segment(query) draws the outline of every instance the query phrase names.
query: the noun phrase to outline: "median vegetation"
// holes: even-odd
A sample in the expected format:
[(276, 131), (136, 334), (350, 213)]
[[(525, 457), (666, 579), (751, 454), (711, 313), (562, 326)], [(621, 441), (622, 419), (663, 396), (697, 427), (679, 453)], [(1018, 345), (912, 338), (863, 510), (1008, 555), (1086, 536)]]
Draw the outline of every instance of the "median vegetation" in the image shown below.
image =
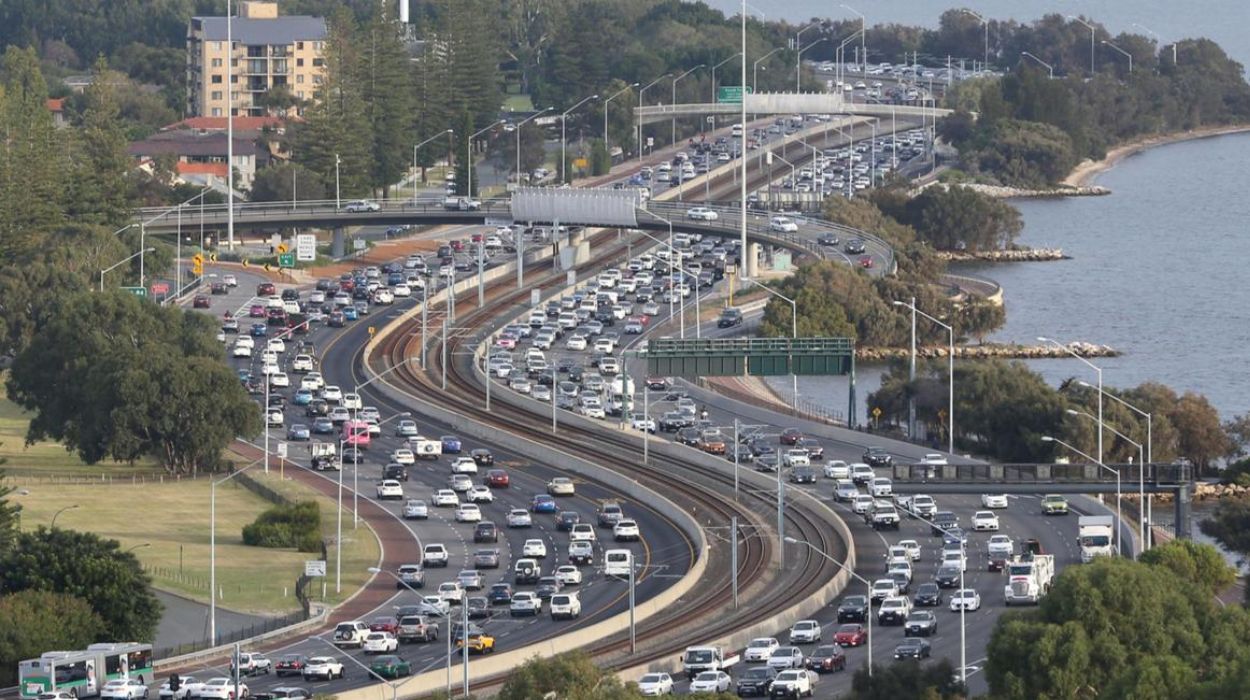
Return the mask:
[(242, 529), (242, 540), (245, 545), (270, 548), (294, 548), (299, 551), (316, 553), (322, 550), (320, 509), (317, 503), (312, 501), (295, 502), (275, 505), (265, 511), (253, 522)]

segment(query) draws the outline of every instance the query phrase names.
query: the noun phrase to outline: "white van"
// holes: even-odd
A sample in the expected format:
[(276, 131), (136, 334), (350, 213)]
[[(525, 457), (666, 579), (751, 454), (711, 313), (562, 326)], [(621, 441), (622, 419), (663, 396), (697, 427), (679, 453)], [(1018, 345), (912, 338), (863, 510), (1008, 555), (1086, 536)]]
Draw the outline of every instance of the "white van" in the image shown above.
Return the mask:
[(577, 593), (559, 593), (552, 596), (550, 600), (550, 615), (553, 620), (562, 619), (574, 619), (580, 616), (581, 605)]
[(610, 576), (629, 577), (632, 565), (632, 554), (631, 550), (625, 549), (612, 549), (606, 551), (604, 557), (604, 572), (606, 576)]

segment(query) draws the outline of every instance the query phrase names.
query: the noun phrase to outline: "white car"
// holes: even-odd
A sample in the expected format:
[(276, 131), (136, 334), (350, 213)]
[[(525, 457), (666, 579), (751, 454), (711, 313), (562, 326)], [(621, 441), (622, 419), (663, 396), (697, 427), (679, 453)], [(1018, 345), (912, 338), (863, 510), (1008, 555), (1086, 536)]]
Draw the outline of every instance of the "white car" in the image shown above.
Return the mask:
[(901, 562), (908, 563), (912, 560), (910, 554), (906, 548), (900, 545), (890, 546), (887, 552), (886, 559), (887, 571), (891, 565)]
[(838, 480), (850, 478), (850, 467), (846, 462), (839, 460), (831, 460), (826, 462), (823, 468), (823, 477)]
[(432, 497), (433, 504), (437, 507), (459, 507), (459, 498), (456, 492), (450, 489), (440, 489), (435, 491)]
[(875, 502), (874, 498), (870, 495), (864, 494), (860, 494), (855, 496), (852, 502), (852, 509), (854, 513), (862, 515), (871, 510)]
[(307, 373), (301, 380), (300, 388), (315, 392), (320, 390), (324, 386), (324, 382), (320, 373), (315, 371)]
[(459, 581), (449, 581), (440, 584), (436, 593), (438, 597), (447, 602), (453, 604), (457, 604), (463, 602), (465, 592)]
[(272, 338), (267, 341), (266, 348), (269, 351), (276, 353), (285, 353), (286, 349), (285, 342), (282, 338)]
[(377, 500), (396, 499), (402, 500), (404, 496), (402, 485), (399, 481), (387, 479), (378, 483), (376, 489), (376, 496)]
[(580, 585), (582, 582), (582, 573), (576, 566), (568, 565), (563, 565), (556, 568), (554, 572), (554, 576), (561, 585)]
[(564, 477), (555, 477), (547, 484), (547, 493), (554, 496), (571, 496), (575, 495), (575, 487), (574, 483), (570, 478)]
[(474, 484), (468, 476), (463, 474), (453, 474), (450, 480), (451, 491), (459, 493), (466, 493), (471, 490)]
[(592, 525), (585, 523), (574, 524), (571, 529), (570, 534), (570, 541), (586, 541), (593, 542), (597, 540), (594, 528)]
[(363, 405), (360, 395), (355, 393), (344, 393), (342, 401), (342, 406), (350, 410), (355, 410), (359, 411)]
[(819, 622), (815, 620), (799, 620), (789, 630), (789, 644), (813, 643), (819, 642), (822, 636), (821, 627)]
[(516, 508), (510, 510), (506, 517), (507, 526), (511, 528), (527, 528), (532, 526), (532, 518), (530, 514), (526, 509)]
[(303, 354), (299, 355), (296, 355), (292, 362), (291, 368), (293, 372), (311, 372), (314, 368), (314, 363), (312, 357), (308, 355)]
[(543, 540), (539, 539), (526, 539), (522, 548), (522, 557), (529, 558), (543, 558), (547, 556), (547, 549)]
[(918, 463), (923, 465), (944, 466), (948, 464), (946, 457), (938, 453), (929, 453), (924, 455)]
[(1003, 534), (997, 534), (991, 536), (987, 544), (987, 550), (990, 555), (1001, 555), (1007, 557), (1014, 555), (1014, 543), (1010, 536)]
[(321, 391), (321, 398), (329, 402), (341, 402), (343, 399), (343, 393), (339, 386), (332, 385), (325, 385)]
[(409, 499), (405, 504), (403, 511), (403, 517), (406, 519), (428, 519), (429, 515), (428, 507), (425, 501), (417, 499)]
[(778, 646), (770, 655), (766, 663), (769, 667), (779, 670), (783, 669), (802, 668), (804, 665), (804, 656), (802, 652), (798, 647), (790, 646)]
[(723, 671), (706, 671), (698, 674), (689, 684), (689, 693), (696, 693), (703, 692), (712, 693), (728, 693), (731, 683), (731, 679), (729, 675)]
[(247, 345), (236, 342), (232, 350), (232, 356), (236, 358), (250, 358), (252, 355), (252, 346)]
[(398, 641), (390, 632), (371, 632), (365, 639), (362, 649), (363, 653), (368, 654), (375, 654), (392, 653), (396, 651), (398, 647)]
[(958, 549), (948, 549), (942, 551), (942, 559), (938, 567), (949, 566), (956, 567), (965, 572), (967, 567), (967, 558), (964, 552)]
[[(218, 677), (209, 680), (201, 687), (198, 697), (202, 700), (233, 700), (235, 696), (235, 684), (232, 678)], [(251, 694), (245, 683), (239, 683), (238, 688), (239, 695), (244, 698)]]
[(566, 340), (565, 345), (565, 350), (578, 351), (584, 351), (587, 347), (587, 342), (585, 337), (578, 335), (573, 335)]
[(960, 589), (952, 594), (950, 601), (949, 608), (951, 611), (956, 612), (962, 609), (970, 612), (978, 610), (981, 604), (981, 599), (979, 593), (973, 589)]
[(423, 566), (428, 568), (436, 566), (445, 567), (449, 564), (449, 553), (447, 549), (443, 544), (434, 543), (424, 545), (422, 560)]
[(436, 595), (430, 596), (423, 596), (418, 606), (420, 614), (436, 617), (444, 617), (450, 614), (450, 605), (448, 601)]
[(462, 456), (455, 459), (450, 467), (453, 474), (478, 474), (478, 463), (470, 456)]
[(414, 465), (416, 460), (415, 455), (412, 450), (405, 448), (400, 448), (395, 450), (394, 450), (391, 456), (391, 461), (395, 463), (407, 466)]
[(133, 700), (146, 699), (148, 695), (148, 688), (136, 678), (131, 679), (117, 679), (108, 681), (100, 691), (101, 700)]
[(643, 675), (637, 682), (639, 693), (644, 696), (660, 696), (673, 694), (674, 684), (671, 676), (667, 673), (649, 673)]
[(512, 616), (523, 615), (532, 615), (537, 616), (541, 614), (542, 610), (542, 600), (536, 593), (528, 591), (521, 591), (514, 594), (511, 601), (509, 611)]
[(270, 386), (276, 388), (286, 388), (290, 386), (290, 380), (288, 375), (283, 372), (276, 372), (269, 375)]
[(344, 665), (334, 657), (326, 656), (316, 656), (308, 659), (302, 672), (303, 677), (305, 681), (316, 679), (331, 680), (337, 678), (341, 679), (344, 674)]
[(381, 305), (389, 305), (394, 303), (395, 295), (389, 288), (379, 288), (374, 294), (374, 303)]
[(404, 282), (396, 285), (390, 290), (393, 297), (402, 298), (411, 297), (412, 292), (410, 286)]
[(1008, 500), (1006, 494), (981, 494), (981, 504), (983, 508), (993, 508), (1002, 509), (1008, 507)]
[(869, 488), (870, 495), (875, 498), (884, 497), (888, 497), (892, 495), (892, 483), (890, 479), (886, 477), (877, 477), (872, 479)]
[(455, 518), (457, 522), (480, 522), (482, 519), (481, 511), (478, 505), (474, 503), (462, 503), (455, 512)]
[(899, 541), (899, 546), (904, 548), (908, 553), (911, 561), (918, 561), (921, 557), (921, 547), (917, 540), (908, 539)]
[(369, 200), (361, 199), (363, 200), (354, 200), (349, 202), (344, 205), (344, 211), (349, 213), (372, 212), (379, 211), (381, 207), (379, 203)]
[(470, 503), (492, 503), (494, 499), (494, 492), (489, 488), (482, 485), (476, 485), (471, 488), (467, 494), (467, 498)]
[[(158, 693), (161, 700), (185, 700), (189, 698), (198, 698), (204, 683), (193, 676), (181, 676), (180, 681), (180, 686), (177, 692), (171, 691), (168, 680), (160, 686)], [(63, 694), (69, 697), (63, 698), (57, 698), (54, 700), (76, 700), (68, 693)], [(57, 691), (58, 695), (64, 691)], [(44, 694), (39, 696), (42, 700)]]
[(616, 541), (636, 541), (640, 539), (640, 530), (637, 521), (632, 519), (624, 518), (616, 523), (613, 527), (613, 536)]
[(776, 216), (771, 219), (769, 226), (769, 230), (777, 232), (787, 232), (792, 233), (798, 231), (798, 226), (794, 220), (783, 216)]
[(779, 641), (772, 637), (751, 639), (743, 653), (743, 661), (747, 663), (761, 663), (766, 662), (774, 650), (780, 646)]
[(631, 427), (635, 430), (642, 431), (654, 434), (658, 428), (655, 420), (650, 418), (634, 417), (631, 422)]
[(689, 219), (707, 221), (715, 221), (719, 218), (718, 213), (705, 207), (695, 207), (687, 211), (687, 218)]
[(974, 531), (995, 531), (999, 530), (999, 520), (997, 515), (991, 511), (978, 511), (973, 514), (972, 522)]
[(395, 429), (395, 435), (399, 437), (414, 437), (419, 435), (419, 429), (415, 421), (409, 420), (400, 420)]

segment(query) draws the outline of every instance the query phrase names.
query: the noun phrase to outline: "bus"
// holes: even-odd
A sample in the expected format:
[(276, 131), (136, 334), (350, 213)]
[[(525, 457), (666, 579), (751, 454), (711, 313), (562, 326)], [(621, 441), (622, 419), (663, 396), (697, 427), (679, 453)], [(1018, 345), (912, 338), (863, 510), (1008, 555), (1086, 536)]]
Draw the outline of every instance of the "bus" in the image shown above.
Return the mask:
[(22, 698), (33, 699), (46, 692), (63, 691), (79, 698), (98, 696), (102, 687), (110, 680), (135, 678), (144, 683), (154, 680), (152, 645), (138, 643), (103, 643), (90, 645), (85, 651), (50, 651), (35, 659), (24, 660), (19, 663), (19, 691)]
[(369, 446), (371, 439), (369, 431), (369, 423), (365, 421), (355, 420), (345, 421), (342, 428), (342, 442), (347, 446), (356, 447), (360, 449), (365, 449)]

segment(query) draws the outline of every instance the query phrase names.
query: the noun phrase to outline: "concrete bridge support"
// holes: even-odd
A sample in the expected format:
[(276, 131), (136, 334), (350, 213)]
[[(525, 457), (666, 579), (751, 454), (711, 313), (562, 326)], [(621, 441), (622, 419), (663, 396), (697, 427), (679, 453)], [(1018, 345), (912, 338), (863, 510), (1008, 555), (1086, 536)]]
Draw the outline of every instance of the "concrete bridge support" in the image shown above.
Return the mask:
[(1181, 483), (1175, 490), (1174, 502), (1175, 506), (1175, 536), (1179, 539), (1192, 539), (1192, 492), (1190, 483)]
[(346, 238), (345, 229), (340, 226), (334, 228), (332, 237), (331, 254), (331, 258), (342, 258), (346, 253)]
[(753, 242), (748, 242), (746, 254), (744, 260), (746, 267), (746, 276), (753, 279), (758, 275), (758, 265), (761, 253), (761, 244)]

